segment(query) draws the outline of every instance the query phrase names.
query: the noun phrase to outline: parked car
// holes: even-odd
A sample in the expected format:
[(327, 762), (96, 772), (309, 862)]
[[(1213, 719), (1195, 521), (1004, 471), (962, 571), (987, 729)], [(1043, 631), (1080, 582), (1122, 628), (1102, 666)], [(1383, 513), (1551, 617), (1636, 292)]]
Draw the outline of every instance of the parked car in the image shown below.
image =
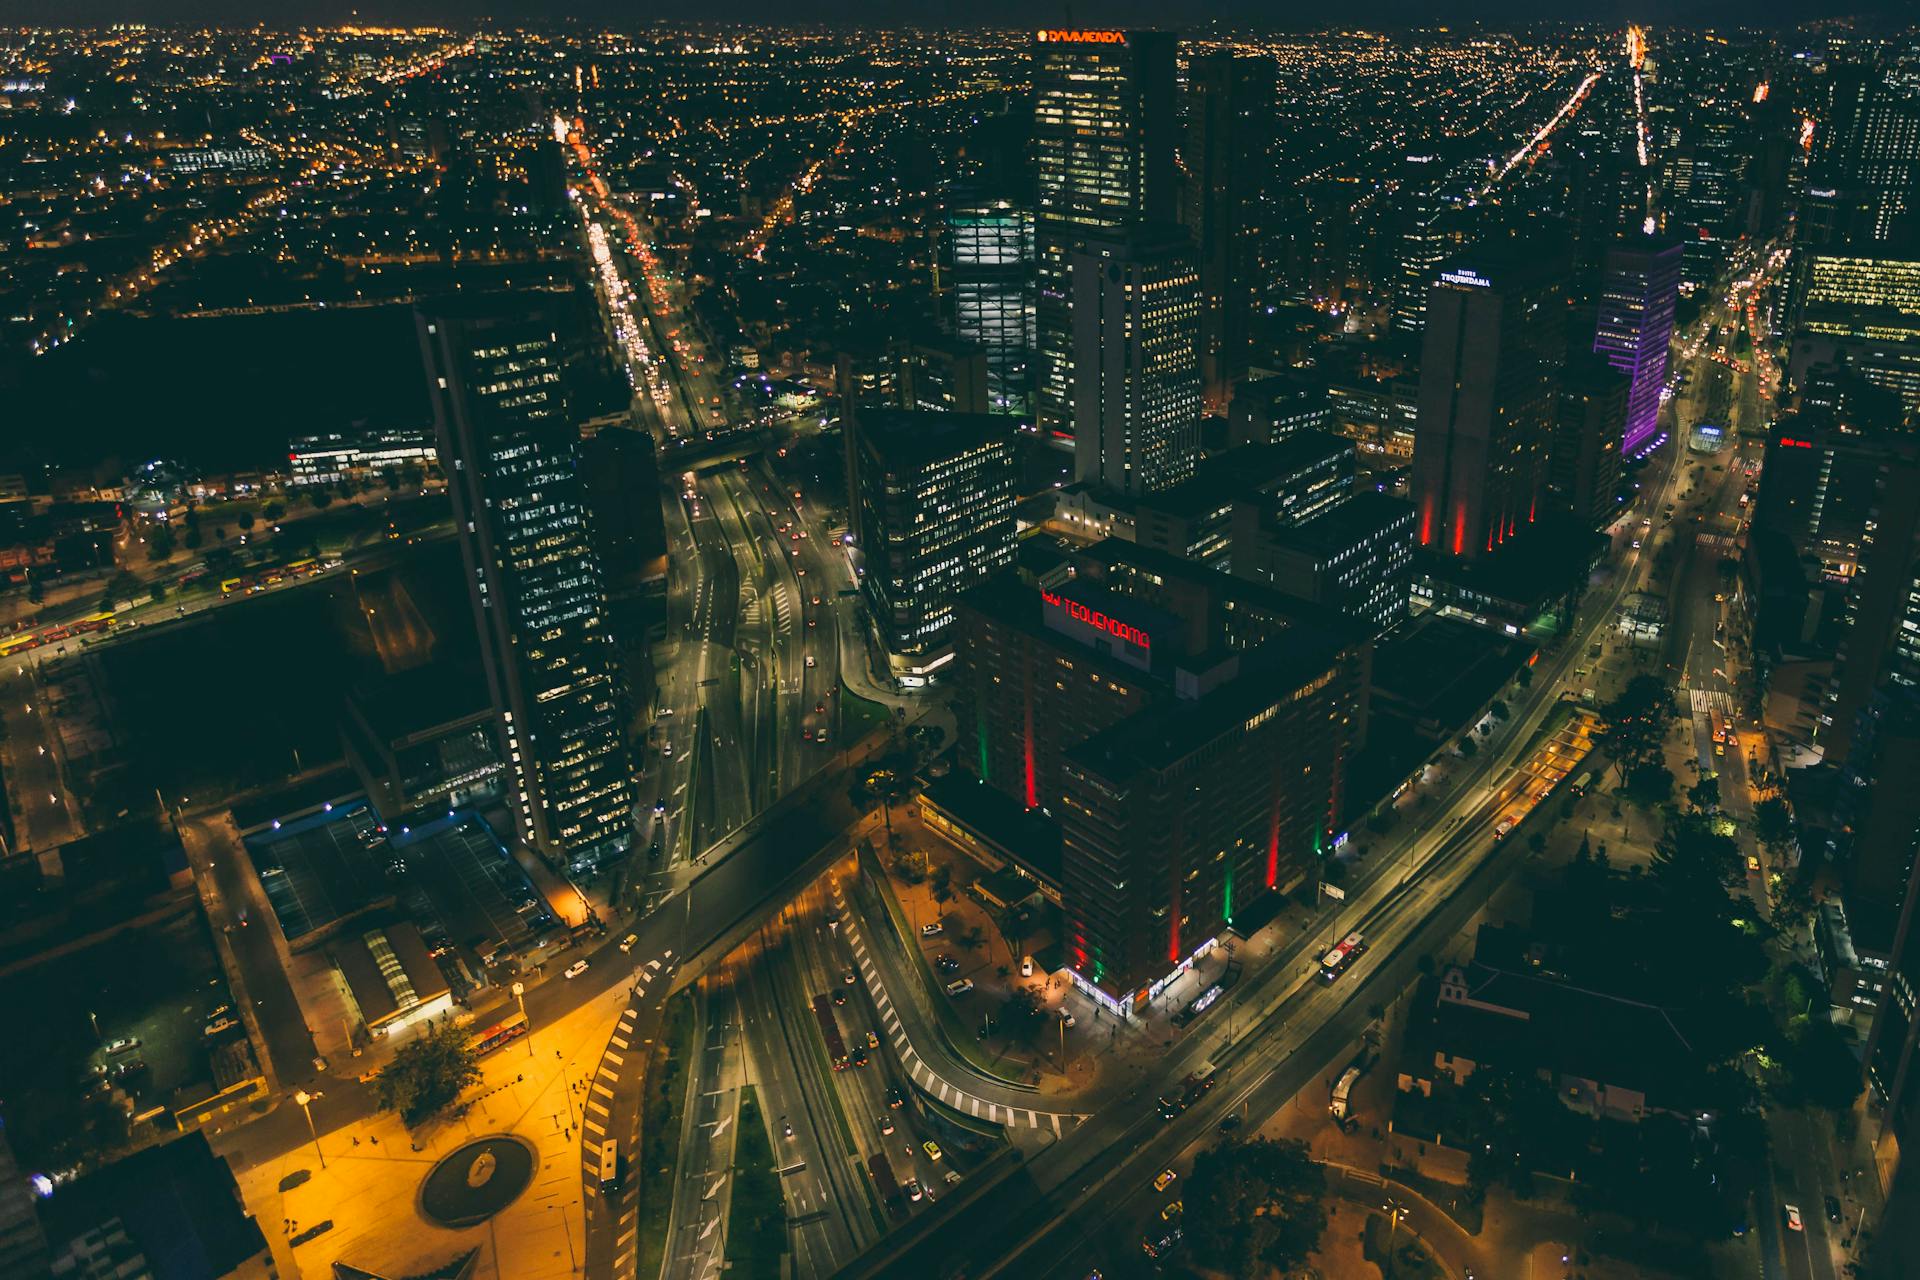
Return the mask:
[(1799, 1206), (1787, 1202), (1783, 1206), (1783, 1215), (1787, 1229), (1798, 1232), (1804, 1230), (1804, 1224)]
[(972, 980), (963, 978), (948, 984), (945, 989), (947, 994), (951, 997), (958, 997), (969, 993), (974, 990), (974, 984)]
[(943, 933), (943, 924), (938, 921), (921, 926), (920, 930), (922, 938), (929, 938), (939, 936)]
[(1153, 1183), (1154, 1191), (1164, 1191), (1178, 1176), (1172, 1168), (1167, 1168), (1156, 1177)]
[(570, 980), (587, 971), (590, 963), (585, 959), (581, 959), (568, 966), (564, 972), (564, 977)]

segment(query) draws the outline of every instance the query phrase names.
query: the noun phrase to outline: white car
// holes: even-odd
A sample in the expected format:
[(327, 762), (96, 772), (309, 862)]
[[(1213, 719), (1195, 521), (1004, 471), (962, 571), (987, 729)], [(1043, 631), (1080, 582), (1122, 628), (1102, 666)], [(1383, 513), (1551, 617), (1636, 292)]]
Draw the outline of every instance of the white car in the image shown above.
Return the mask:
[(948, 984), (945, 989), (947, 994), (951, 997), (958, 997), (969, 993), (974, 990), (973, 980), (964, 978)]
[(921, 936), (930, 938), (943, 934), (943, 926), (939, 921), (921, 926)]
[(575, 962), (564, 971), (564, 977), (569, 980), (578, 976), (588, 970), (589, 964), (588, 960), (583, 959)]

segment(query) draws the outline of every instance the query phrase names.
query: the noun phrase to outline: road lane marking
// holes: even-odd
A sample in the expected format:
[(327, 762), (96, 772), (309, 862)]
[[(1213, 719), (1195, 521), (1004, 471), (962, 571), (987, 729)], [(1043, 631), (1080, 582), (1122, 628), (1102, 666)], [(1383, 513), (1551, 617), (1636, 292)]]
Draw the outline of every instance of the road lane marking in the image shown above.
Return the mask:
[(602, 1077), (618, 1082), (619, 1078), (619, 1074), (604, 1066), (600, 1066), (597, 1074)]
[(622, 1065), (625, 1059), (619, 1054), (611, 1052), (607, 1052), (604, 1056), (606, 1060), (618, 1065)]
[(592, 1087), (592, 1091), (597, 1094), (608, 1097), (613, 1097), (613, 1090), (604, 1084), (595, 1081)]
[(1058, 1113), (1052, 1113), (1048, 1116), (1052, 1124), (1053, 1131), (1057, 1138), (1061, 1133), (1060, 1117)]
[(583, 1121), (582, 1128), (587, 1131), (597, 1136), (603, 1136), (605, 1132), (604, 1127), (597, 1121), (590, 1118)]
[(610, 1038), (610, 1043), (616, 1047), (623, 1050), (629, 1048), (629, 1041), (618, 1036)]
[(988, 1114), (987, 1118), (992, 1122), (997, 1122), (997, 1104), (988, 1103)]
[(590, 1101), (586, 1104), (588, 1109), (593, 1111), (597, 1114), (610, 1117), (610, 1112), (607, 1107), (596, 1101)]
[(952, 1087), (946, 1081), (941, 1081), (940, 1088), (940, 1099), (943, 1103), (947, 1101)]

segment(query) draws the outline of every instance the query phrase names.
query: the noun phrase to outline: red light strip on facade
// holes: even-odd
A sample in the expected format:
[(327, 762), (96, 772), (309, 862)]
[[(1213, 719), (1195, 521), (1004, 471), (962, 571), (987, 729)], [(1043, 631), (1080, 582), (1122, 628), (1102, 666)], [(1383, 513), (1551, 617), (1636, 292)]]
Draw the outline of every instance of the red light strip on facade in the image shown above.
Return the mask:
[(1151, 648), (1150, 637), (1145, 631), (1104, 613), (1042, 588), (1043, 601), (1049, 606), (1061, 609), (1070, 618), (1099, 630), (1104, 631), (1141, 648)]

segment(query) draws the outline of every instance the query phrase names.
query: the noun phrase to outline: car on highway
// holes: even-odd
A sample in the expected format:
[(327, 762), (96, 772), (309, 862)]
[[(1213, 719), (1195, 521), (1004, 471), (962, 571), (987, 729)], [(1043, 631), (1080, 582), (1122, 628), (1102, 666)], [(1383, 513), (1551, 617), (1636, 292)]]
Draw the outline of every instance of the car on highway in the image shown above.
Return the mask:
[(835, 990), (832, 996), (832, 1003), (837, 1006), (844, 1006), (847, 1002), (847, 993), (843, 990)]
[(943, 933), (943, 924), (939, 922), (934, 922), (922, 926), (920, 931), (923, 938), (937, 937)]
[(793, 1128), (789, 1120), (783, 1116), (782, 1121), (783, 1137), (790, 1139), (794, 1136)]
[(974, 982), (970, 979), (962, 978), (946, 985), (945, 991), (951, 997), (959, 997), (974, 991)]
[(930, 1160), (939, 1161), (942, 1157), (942, 1150), (936, 1142), (930, 1139), (922, 1142), (922, 1148)]
[(1183, 1201), (1175, 1199), (1162, 1208), (1160, 1215), (1163, 1221), (1173, 1221), (1183, 1213)]
[(653, 808), (653, 812), (656, 817), (664, 814), (666, 809), (666, 800), (664, 795), (656, 798)]
[(1804, 1223), (1799, 1206), (1786, 1202), (1783, 1206), (1783, 1215), (1785, 1223), (1788, 1229), (1797, 1232), (1804, 1231)]
[(816, 665), (816, 660), (813, 654), (808, 654), (805, 658), (805, 667), (812, 670)]
[(862, 1068), (868, 1064), (869, 1056), (867, 1048), (861, 1045), (856, 1045), (850, 1054), (850, 1061), (855, 1068)]
[(564, 972), (564, 977), (570, 980), (587, 971), (590, 966), (587, 960), (581, 959), (568, 966)]
[(1748, 871), (1758, 873), (1761, 869), (1760, 861), (1756, 855), (1749, 854), (1746, 859)]
[(880, 1047), (880, 1042), (876, 1032), (869, 1030), (866, 1034), (867, 1043), (869, 1048), (876, 1049)]
[(1824, 1197), (1824, 1205), (1829, 1221), (1837, 1224), (1842, 1221), (1842, 1210), (1839, 1200), (1834, 1196), (1829, 1194)]
[(1183, 1229), (1176, 1227), (1158, 1240), (1149, 1238), (1143, 1240), (1143, 1249), (1148, 1257), (1158, 1259), (1171, 1251), (1183, 1239)]
[(843, 976), (843, 982), (847, 985), (851, 985), (855, 984), (857, 980), (857, 976), (854, 970), (848, 969)]
[(637, 943), (637, 934), (630, 933), (623, 939), (619, 945), (619, 950), (624, 954), (628, 954)]
[(891, 1136), (895, 1131), (895, 1125), (890, 1114), (882, 1114), (878, 1119), (881, 1131), (884, 1136)]
[(887, 1091), (887, 1101), (890, 1108), (897, 1109), (903, 1107), (905, 1100), (904, 1091), (896, 1085)]
[(921, 1200), (924, 1194), (921, 1186), (917, 1179), (910, 1179), (906, 1185), (906, 1191), (910, 1201), (917, 1202)]
[(1178, 1176), (1172, 1168), (1167, 1168), (1156, 1177), (1153, 1183), (1153, 1187), (1156, 1192), (1165, 1190)]

